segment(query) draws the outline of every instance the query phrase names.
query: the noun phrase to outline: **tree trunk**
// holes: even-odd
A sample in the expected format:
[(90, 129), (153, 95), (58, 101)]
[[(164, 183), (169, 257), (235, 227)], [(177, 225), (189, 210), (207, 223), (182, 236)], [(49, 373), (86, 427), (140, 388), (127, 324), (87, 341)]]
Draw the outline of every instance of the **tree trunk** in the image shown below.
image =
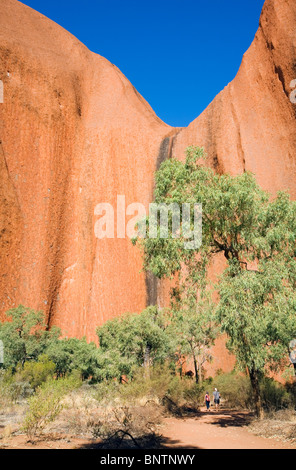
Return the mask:
[(261, 398), (259, 382), (259, 374), (257, 370), (253, 369), (251, 369), (250, 371), (249, 369), (249, 374), (252, 388), (254, 396), (255, 405), (255, 409), (256, 415), (259, 419), (263, 419), (264, 415)]
[(145, 378), (149, 379), (150, 377), (150, 364), (151, 358), (150, 360), (151, 346), (147, 342), (144, 357), (144, 370)]
[(194, 352), (193, 354), (194, 365), (195, 373), (195, 379), (197, 385), (199, 382), (199, 371), (196, 358)]

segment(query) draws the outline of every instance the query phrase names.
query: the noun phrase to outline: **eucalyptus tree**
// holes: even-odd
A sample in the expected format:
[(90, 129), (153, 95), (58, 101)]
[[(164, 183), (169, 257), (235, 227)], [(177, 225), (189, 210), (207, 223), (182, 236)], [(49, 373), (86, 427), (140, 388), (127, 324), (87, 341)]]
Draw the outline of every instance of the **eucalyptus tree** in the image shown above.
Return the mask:
[(49, 330), (46, 329), (45, 315), (41, 311), (37, 311), (20, 305), (6, 312), (6, 321), (0, 323), (0, 339), (3, 343), (4, 349), (4, 367), (11, 367), (15, 368), (18, 364), (24, 365), (26, 361), (33, 360), (37, 360), (39, 356), (45, 353), (48, 347), (52, 344), (56, 344), (61, 333), (59, 328), (54, 327)]
[(168, 320), (165, 313), (157, 309), (157, 307), (152, 306), (147, 308), (139, 314), (126, 314), (119, 318), (111, 319), (97, 329), (97, 333), (100, 345), (99, 352), (99, 359), (102, 369), (102, 373), (105, 377), (110, 379), (116, 377), (119, 379), (125, 375), (131, 378), (137, 368), (143, 367), (147, 377), (149, 373), (150, 366), (157, 364), (166, 362), (171, 355), (173, 350), (172, 345), (173, 338), (167, 334)]
[[(224, 255), (226, 269), (218, 284), (219, 299), (216, 318), (220, 322), (221, 330), (227, 333), (230, 340), (227, 345), (236, 353), (239, 363), (248, 370), (253, 388), (257, 412), (261, 414), (259, 379), (269, 365), (275, 367), (288, 352), (288, 342), (295, 337), (295, 269), (296, 203), (290, 200), (288, 193), (280, 192), (273, 198), (258, 185), (254, 176), (247, 172), (234, 176), (227, 174), (218, 174), (208, 166), (203, 149), (190, 146), (186, 151), (186, 158), (184, 162), (174, 158), (164, 161), (156, 175), (155, 200), (157, 204), (178, 204), (181, 208), (185, 203), (190, 205), (190, 229), (194, 231), (195, 214), (193, 209), (195, 204), (202, 204), (202, 243), (188, 250), (182, 225), (177, 237), (173, 229), (173, 218), (170, 219), (170, 229), (168, 238), (161, 237), (160, 227), (155, 238), (139, 238), (135, 240), (143, 251), (144, 268), (160, 278), (178, 276), (180, 285), (172, 290), (175, 298), (186, 303), (190, 296), (204, 295), (209, 283), (208, 268), (212, 259), (220, 252)], [(148, 228), (149, 216), (145, 221)]]

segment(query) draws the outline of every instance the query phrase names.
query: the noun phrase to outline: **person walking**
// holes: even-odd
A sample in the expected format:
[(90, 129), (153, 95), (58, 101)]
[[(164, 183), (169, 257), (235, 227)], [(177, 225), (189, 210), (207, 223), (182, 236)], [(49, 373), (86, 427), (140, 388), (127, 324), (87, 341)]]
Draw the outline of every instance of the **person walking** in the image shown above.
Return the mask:
[(206, 392), (205, 399), (206, 409), (209, 410), (210, 410), (210, 400), (211, 402), (209, 392)]
[(213, 398), (215, 405), (216, 412), (219, 408), (221, 395), (220, 397), (220, 394), (216, 387), (213, 393)]

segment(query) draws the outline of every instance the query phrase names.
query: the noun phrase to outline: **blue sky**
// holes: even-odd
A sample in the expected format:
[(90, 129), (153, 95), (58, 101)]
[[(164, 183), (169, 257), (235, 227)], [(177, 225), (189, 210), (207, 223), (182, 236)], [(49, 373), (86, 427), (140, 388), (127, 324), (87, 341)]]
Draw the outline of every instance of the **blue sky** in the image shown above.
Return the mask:
[(149, 103), (160, 118), (172, 126), (186, 126), (198, 116), (214, 98), (235, 76), (241, 63), (242, 57), (250, 45), (258, 28), (260, 14), (265, 0), (210, 0), (28, 0), (22, 2), (47, 16), (73, 34), (91, 50), (105, 57), (119, 68)]

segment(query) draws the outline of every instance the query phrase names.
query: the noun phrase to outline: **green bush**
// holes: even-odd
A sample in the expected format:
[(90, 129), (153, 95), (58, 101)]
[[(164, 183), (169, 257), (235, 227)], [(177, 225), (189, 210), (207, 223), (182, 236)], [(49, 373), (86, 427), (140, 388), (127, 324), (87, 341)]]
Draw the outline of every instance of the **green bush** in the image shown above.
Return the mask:
[(167, 366), (158, 365), (150, 369), (150, 373), (148, 377), (143, 368), (139, 368), (133, 375), (133, 378), (123, 383), (113, 380), (102, 382), (93, 386), (93, 397), (102, 404), (110, 404), (119, 403), (129, 405), (132, 403), (140, 403), (145, 404), (150, 402), (154, 402), (158, 404), (165, 404), (168, 409), (175, 412), (183, 407), (188, 407), (196, 409), (202, 404), (203, 398), (203, 387), (196, 384), (193, 380), (177, 375)]
[(31, 396), (34, 392), (34, 391), (29, 382), (20, 380), (13, 380), (10, 384), (8, 390), (8, 392), (13, 402), (17, 402), (20, 400), (26, 399)]
[(35, 360), (51, 345), (55, 344), (61, 333), (59, 329), (53, 326), (49, 332), (46, 328), (45, 316), (44, 313), (27, 308), (20, 305), (20, 306), (5, 313), (7, 317), (5, 322), (0, 322), (0, 338), (3, 342), (5, 354), (4, 355), (4, 367), (7, 368), (11, 367), (16, 368), (18, 364), (24, 365), (25, 362)]
[(249, 378), (245, 375), (233, 371), (229, 373), (220, 373), (216, 375), (211, 385), (210, 394), (212, 394), (212, 389), (217, 388), (221, 395), (223, 401), (227, 403), (227, 405), (231, 407), (242, 408), (250, 408), (252, 403), (252, 395), (251, 386)]
[(112, 403), (120, 396), (120, 392), (121, 384), (115, 380), (106, 381), (108, 380), (106, 380), (91, 386), (92, 388), (92, 394), (93, 398), (99, 402), (101, 404)]
[(24, 382), (28, 382), (34, 390), (43, 383), (49, 378), (54, 376), (56, 366), (52, 360), (51, 362), (45, 354), (39, 357), (37, 362), (30, 361), (25, 363), (22, 370), (18, 365), (16, 376), (20, 376), (20, 377)]
[(150, 374), (148, 377), (143, 369), (144, 368), (138, 368), (134, 373), (132, 378), (120, 383), (115, 380), (104, 381), (94, 386), (94, 397), (101, 402), (114, 402), (114, 400), (119, 400), (122, 402), (130, 402), (138, 400), (142, 400), (151, 401), (149, 400), (161, 401), (168, 391), (174, 378), (169, 370), (165, 367), (156, 366), (156, 367), (150, 369)]
[(98, 349), (94, 342), (88, 343), (85, 338), (81, 339), (75, 338), (65, 338), (57, 340), (55, 343), (50, 344), (46, 350), (46, 354), (51, 361), (55, 363), (57, 376), (61, 377), (76, 370), (80, 373), (82, 379), (85, 380), (91, 378), (96, 379), (98, 375), (99, 364), (98, 361)]
[(0, 405), (5, 406), (15, 403), (20, 400), (25, 399), (32, 395), (34, 391), (29, 382), (25, 380), (21, 377), (16, 375), (11, 368), (6, 370), (2, 370), (0, 376)]
[(198, 384), (194, 383), (184, 391), (184, 398), (187, 405), (188, 406), (194, 408), (199, 408), (199, 407), (204, 405), (204, 397), (207, 390), (208, 392), (208, 383), (209, 382), (205, 381), (203, 382)]
[[(219, 373), (214, 379), (212, 386), (218, 388), (222, 398), (222, 400), (226, 402), (228, 406), (239, 408), (246, 408), (253, 409), (253, 404), (252, 391), (249, 377), (245, 375), (233, 371), (229, 373)], [(287, 385), (285, 386), (271, 378), (265, 377), (260, 380), (260, 389), (262, 404), (265, 410), (270, 411), (275, 411), (295, 405), (295, 400), (293, 403), (293, 395), (292, 386)]]
[(262, 379), (260, 384), (262, 403), (264, 408), (268, 411), (276, 411), (285, 408), (289, 408), (293, 403), (292, 394), (290, 394), (286, 387), (278, 382), (270, 378), (266, 377)]
[(293, 381), (289, 382), (287, 382), (286, 386), (285, 384), (285, 388), (288, 394), (289, 394), (291, 406), (295, 409), (296, 409), (296, 383), (293, 379)]
[(51, 378), (38, 387), (35, 394), (28, 400), (29, 408), (23, 423), (23, 430), (27, 435), (31, 439), (42, 432), (46, 425), (54, 421), (63, 409), (63, 405), (62, 401), (65, 395), (81, 385), (81, 381), (77, 377), (77, 375), (73, 375), (66, 378), (56, 380)]

